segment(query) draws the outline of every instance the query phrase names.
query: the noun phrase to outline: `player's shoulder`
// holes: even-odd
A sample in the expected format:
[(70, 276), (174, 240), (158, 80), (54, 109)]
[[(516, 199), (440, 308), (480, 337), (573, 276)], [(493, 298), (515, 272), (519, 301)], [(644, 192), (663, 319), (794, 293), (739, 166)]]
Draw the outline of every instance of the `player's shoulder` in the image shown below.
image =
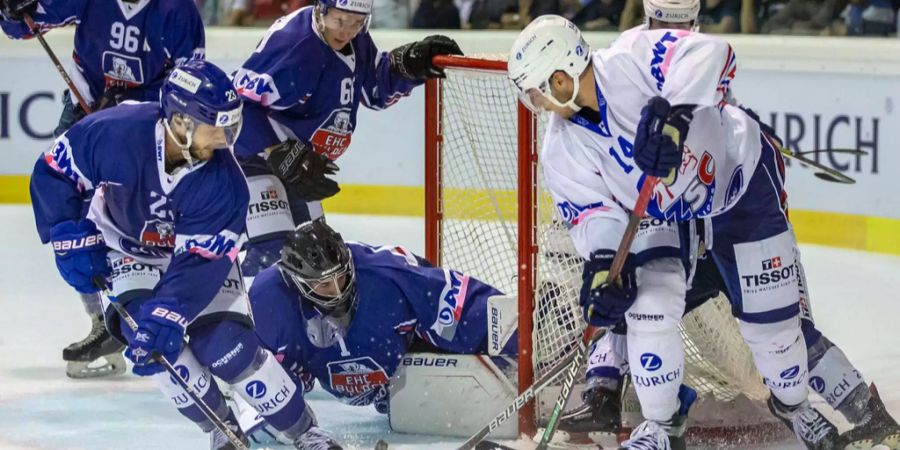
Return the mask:
[(193, 0), (156, 0), (150, 3), (156, 11), (167, 14), (191, 14), (198, 10), (196, 4)]
[(270, 26), (259, 46), (259, 54), (286, 52), (276, 55), (281, 59), (288, 61), (305, 61), (311, 57), (321, 57), (324, 53), (326, 46), (317, 35), (312, 18), (313, 7), (305, 7), (278, 19)]
[(259, 272), (255, 278), (248, 292), (249, 299), (255, 313), (258, 305), (263, 313), (270, 313), (275, 311), (277, 305), (284, 304), (290, 290), (277, 265), (273, 265)]
[(114, 107), (102, 110), (87, 116), (72, 126), (66, 134), (71, 137), (75, 135), (91, 136), (102, 142), (113, 142), (120, 147), (122, 142), (133, 142), (137, 139), (146, 139), (145, 134), (154, 127), (160, 116), (159, 104), (155, 102), (136, 102), (128, 101)]

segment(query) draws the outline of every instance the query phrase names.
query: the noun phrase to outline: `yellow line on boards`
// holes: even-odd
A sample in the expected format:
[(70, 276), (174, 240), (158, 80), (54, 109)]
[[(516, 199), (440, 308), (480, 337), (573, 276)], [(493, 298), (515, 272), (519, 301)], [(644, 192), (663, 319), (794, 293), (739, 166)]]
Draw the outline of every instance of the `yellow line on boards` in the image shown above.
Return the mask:
[[(790, 210), (790, 217), (799, 241), (807, 243), (900, 255), (900, 219), (856, 215), (840, 213), (800, 210)], [(341, 193), (323, 202), (324, 210), (329, 213), (372, 215), (419, 216), (424, 215), (424, 188), (416, 186), (399, 186), (347, 184), (341, 186)], [(445, 191), (444, 218), (477, 219), (478, 216), (496, 218), (499, 213), (507, 220), (515, 220), (515, 197), (511, 190), (488, 191), (471, 189), (452, 188)], [(0, 175), (0, 203), (10, 203), (25, 204), (30, 203), (28, 184), (29, 177), (24, 175)], [(541, 198), (542, 208), (549, 205)]]

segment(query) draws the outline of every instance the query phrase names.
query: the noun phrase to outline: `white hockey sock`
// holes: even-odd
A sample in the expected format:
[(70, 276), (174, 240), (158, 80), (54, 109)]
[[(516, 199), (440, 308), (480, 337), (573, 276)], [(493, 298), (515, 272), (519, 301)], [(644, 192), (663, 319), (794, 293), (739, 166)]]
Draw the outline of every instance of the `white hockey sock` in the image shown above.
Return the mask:
[(752, 323), (740, 321), (739, 326), (740, 331), (751, 350), (757, 368), (764, 378), (765, 383), (775, 397), (785, 405), (790, 406), (798, 405), (807, 399), (807, 382), (810, 374), (807, 368), (807, 353), (805, 343), (800, 329), (799, 316), (785, 321), (767, 324)]
[[(850, 362), (842, 351), (823, 336), (819, 339), (818, 343), (808, 350), (811, 358), (816, 359), (809, 362), (810, 368), (809, 386), (817, 393), (833, 408), (839, 411), (852, 423), (858, 423), (864, 420), (867, 414), (865, 409), (868, 402), (868, 389), (862, 376)], [(858, 396), (859, 400), (854, 399)]]
[[(181, 353), (176, 361), (172, 364), (175, 369), (201, 399), (221, 418), (227, 417), (228, 407), (209, 370), (200, 363), (189, 348), (185, 348)], [(205, 431), (209, 433), (213, 428), (213, 424), (206, 417), (188, 394), (166, 370), (152, 376), (161, 390), (174, 404), (181, 414), (196, 423)]]
[(626, 314), (628, 359), (636, 392), (640, 401), (642, 413), (645, 419), (662, 422), (670, 420), (678, 408), (678, 394), (684, 371), (684, 351), (678, 328), (685, 304), (686, 280), (682, 262), (675, 258), (663, 258), (647, 262), (637, 270), (638, 298)]
[(623, 374), (627, 372), (627, 341), (626, 336), (609, 331), (593, 345), (587, 365), (586, 377), (590, 385), (597, 385), (612, 390), (617, 389)]
[(245, 400), (261, 415), (276, 428), (291, 438), (295, 438), (315, 424), (315, 419), (306, 406), (302, 395), (302, 391), (279, 363), (270, 351), (260, 349), (260, 356), (245, 376), (236, 381), (232, 385), (241, 397)]

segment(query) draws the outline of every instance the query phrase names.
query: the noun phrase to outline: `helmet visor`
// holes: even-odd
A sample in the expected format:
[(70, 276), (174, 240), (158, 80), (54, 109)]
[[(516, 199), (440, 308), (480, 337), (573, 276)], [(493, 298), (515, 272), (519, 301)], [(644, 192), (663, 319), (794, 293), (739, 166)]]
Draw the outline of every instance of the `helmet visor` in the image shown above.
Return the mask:
[(233, 147), (242, 129), (242, 125), (243, 121), (242, 116), (242, 105), (230, 111), (217, 112), (215, 126), (224, 131), (224, 136), (226, 144), (229, 148)]

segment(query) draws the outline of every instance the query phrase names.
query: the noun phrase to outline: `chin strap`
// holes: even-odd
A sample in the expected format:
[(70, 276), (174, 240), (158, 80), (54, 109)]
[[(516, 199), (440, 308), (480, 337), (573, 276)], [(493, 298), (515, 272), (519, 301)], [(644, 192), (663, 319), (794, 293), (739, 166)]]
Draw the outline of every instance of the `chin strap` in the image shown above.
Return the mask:
[(189, 118), (183, 118), (186, 130), (186, 143), (181, 143), (178, 138), (172, 130), (169, 123), (169, 120), (164, 120), (164, 126), (168, 135), (176, 144), (181, 150), (182, 155), (186, 161), (189, 167), (193, 167), (194, 163), (194, 159), (190, 153), (190, 148), (192, 144), (192, 139), (195, 128), (193, 120)]

